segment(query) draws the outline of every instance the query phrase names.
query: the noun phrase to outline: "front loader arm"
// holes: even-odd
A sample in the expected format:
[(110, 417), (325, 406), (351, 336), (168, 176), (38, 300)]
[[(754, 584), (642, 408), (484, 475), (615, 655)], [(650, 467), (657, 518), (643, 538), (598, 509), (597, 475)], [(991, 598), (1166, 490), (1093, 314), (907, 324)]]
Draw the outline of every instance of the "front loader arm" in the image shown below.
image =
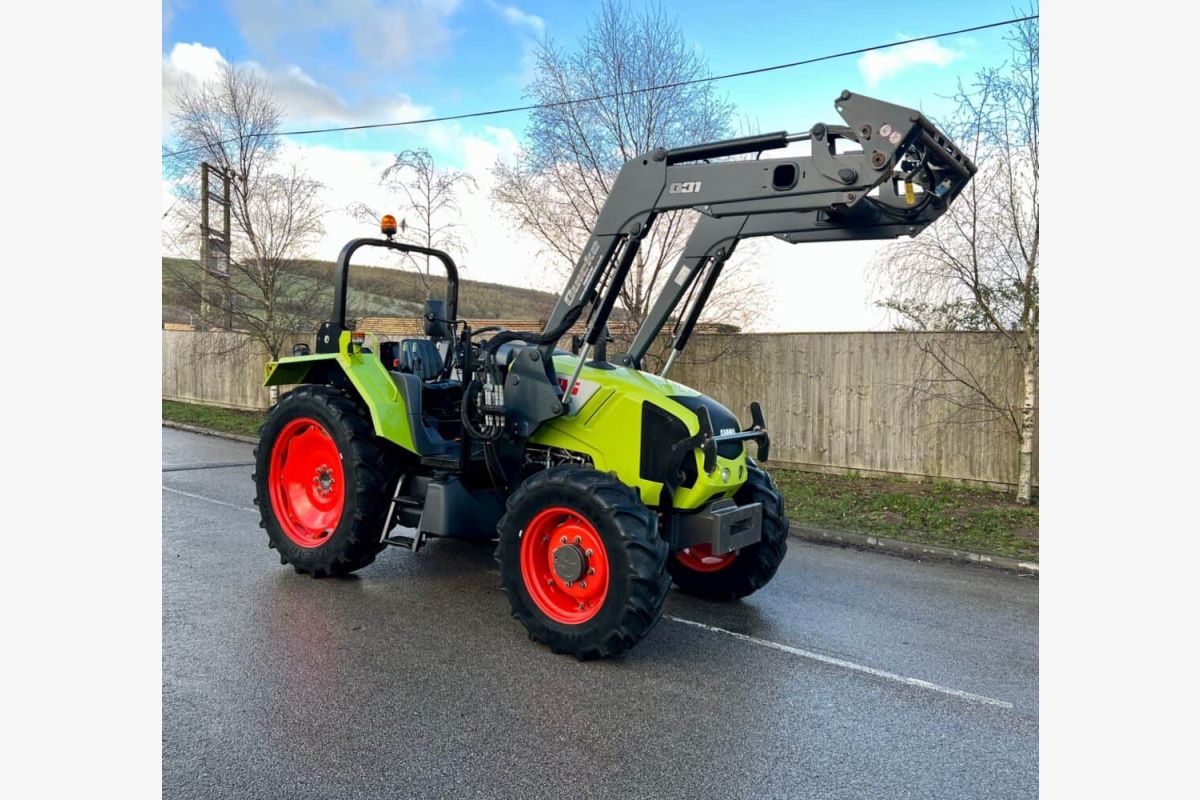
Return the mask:
[[(893, 228), (890, 218), (914, 228), (923, 214), (939, 215), (972, 177), (976, 167), (951, 141), (917, 111), (844, 91), (834, 103), (846, 126), (818, 124), (804, 134), (781, 132), (667, 150), (659, 147), (627, 161), (616, 178), (585, 247), (540, 336), (530, 339), (540, 349), (539, 358), (520, 359), (505, 380), (511, 415), (519, 419), (519, 430), (532, 431), (543, 421), (565, 413), (589, 352), (602, 335), (643, 241), (660, 212), (691, 208), (710, 221), (732, 220), (719, 226), (719, 240), (725, 243), (723, 257), (692, 256), (713, 263), (699, 297), (701, 308), (732, 248), (758, 215), (808, 215), (803, 217), (760, 223), (771, 231), (803, 237), (794, 241), (816, 241), (822, 238), (877, 238)], [(561, 390), (547, 368), (557, 342), (589, 305), (586, 332), (574, 373)], [(811, 155), (761, 159), (761, 153), (802, 141), (811, 141)], [(656, 316), (664, 322), (681, 295), (664, 298)], [(759, 160), (715, 161), (709, 160), (756, 153)], [(696, 278), (698, 262), (683, 276), (685, 286)], [(860, 149), (839, 152), (838, 141), (854, 144)], [(697, 311), (676, 346), (686, 341)], [(901, 181), (906, 186), (903, 199), (896, 189)], [(653, 334), (638, 343), (643, 352)]]
[(938, 218), (947, 207), (945, 203), (923, 202), (923, 206), (905, 208), (906, 200), (900, 200), (894, 183), (884, 182), (878, 197), (835, 211), (817, 210), (720, 217), (701, 216), (685, 245), (677, 264), (635, 336), (629, 350), (627, 362), (640, 368), (642, 360), (683, 299), (703, 275), (705, 280), (689, 304), (690, 310), (677, 328), (672, 342), (672, 360), (684, 347), (724, 266), (740, 240), (753, 237), (774, 236), (790, 243), (850, 240), (891, 239), (906, 235), (914, 236)]
[[(816, 211), (837, 214), (862, 204), (899, 209), (902, 202), (894, 187), (883, 188), (897, 174), (943, 205), (951, 201), (975, 172), (974, 164), (918, 111), (844, 91), (834, 103), (847, 126), (818, 124), (805, 134), (776, 133), (669, 150), (658, 148), (626, 162), (615, 181), (577, 265), (546, 324), (544, 336), (557, 331), (569, 313), (587, 303), (596, 303), (586, 337), (588, 346), (597, 342), (641, 243), (659, 212), (691, 208), (709, 217)], [(748, 161), (697, 163), (708, 159), (764, 152), (807, 140), (812, 141), (812, 155)], [(839, 138), (862, 147), (856, 152), (836, 152)], [(605, 296), (596, 297), (597, 288), (607, 275)], [(878, 197), (867, 197), (878, 186)]]

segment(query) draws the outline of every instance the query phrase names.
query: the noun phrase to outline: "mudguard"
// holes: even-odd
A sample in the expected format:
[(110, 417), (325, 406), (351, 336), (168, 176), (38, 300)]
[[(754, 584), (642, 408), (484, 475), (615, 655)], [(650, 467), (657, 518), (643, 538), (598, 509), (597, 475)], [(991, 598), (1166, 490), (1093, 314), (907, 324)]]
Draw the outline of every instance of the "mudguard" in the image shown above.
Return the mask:
[(263, 386), (274, 386), (330, 382), (330, 370), (339, 370), (347, 378), (369, 410), (376, 434), (413, 453), (417, 453), (407, 407), (402, 396), (379, 358), (370, 354), (364, 354), (359, 346), (353, 344), (350, 331), (340, 333), (338, 352), (287, 357), (265, 364)]

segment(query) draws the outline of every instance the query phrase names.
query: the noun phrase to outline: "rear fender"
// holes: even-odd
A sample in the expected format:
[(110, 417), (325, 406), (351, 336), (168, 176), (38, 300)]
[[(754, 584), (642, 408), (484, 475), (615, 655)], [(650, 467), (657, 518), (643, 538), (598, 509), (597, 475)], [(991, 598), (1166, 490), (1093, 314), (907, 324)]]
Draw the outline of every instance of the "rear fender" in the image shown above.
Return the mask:
[(378, 356), (351, 347), (350, 332), (342, 332), (337, 352), (287, 357), (267, 363), (264, 369), (264, 386), (273, 386), (303, 384), (333, 384), (338, 374), (344, 375), (369, 411), (376, 434), (413, 453), (417, 453), (405, 404), (396, 386)]

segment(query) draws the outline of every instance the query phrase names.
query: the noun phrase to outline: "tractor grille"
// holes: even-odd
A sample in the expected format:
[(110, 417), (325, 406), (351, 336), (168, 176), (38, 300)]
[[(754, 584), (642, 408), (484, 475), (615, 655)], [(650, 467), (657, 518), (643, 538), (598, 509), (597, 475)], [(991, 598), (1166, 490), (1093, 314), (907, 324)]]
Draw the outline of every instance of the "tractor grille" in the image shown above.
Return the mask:
[[(644, 401), (642, 405), (641, 428), (640, 476), (644, 479), (662, 483), (667, 482), (670, 465), (672, 447), (681, 440), (689, 436), (689, 431), (682, 421), (652, 403)], [(694, 453), (684, 457), (682, 468), (683, 476), (682, 487), (690, 487), (695, 484), (698, 474)]]

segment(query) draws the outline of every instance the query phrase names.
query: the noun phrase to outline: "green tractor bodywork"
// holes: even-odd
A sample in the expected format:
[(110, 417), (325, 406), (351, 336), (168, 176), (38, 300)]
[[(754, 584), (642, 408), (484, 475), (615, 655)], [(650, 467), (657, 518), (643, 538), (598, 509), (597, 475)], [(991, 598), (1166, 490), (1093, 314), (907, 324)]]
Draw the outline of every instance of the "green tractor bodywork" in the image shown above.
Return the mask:
[[(646, 505), (659, 506), (664, 482), (645, 477), (644, 461), (655, 457), (645, 449), (650, 436), (642, 429), (648, 403), (675, 420), (680, 431), (693, 436), (701, 431), (697, 414), (674, 398), (696, 398), (715, 406), (715, 401), (682, 384), (628, 367), (584, 366), (580, 373), (576, 397), (584, 396), (584, 403), (570, 414), (545, 421), (528, 440), (533, 443), (558, 448), (586, 456), (598, 471), (615, 473), (623, 483), (637, 489)], [(420, 457), (414, 438), (412, 422), (402, 396), (379, 357), (352, 346), (350, 332), (341, 333), (338, 352), (287, 357), (265, 364), (264, 386), (329, 383), (331, 368), (345, 376), (369, 411), (376, 435)], [(696, 509), (718, 498), (733, 496), (746, 478), (744, 447), (733, 458), (718, 454), (714, 472), (704, 472), (699, 450), (685, 455), (688, 480), (673, 494), (672, 508), (683, 510)], [(558, 354), (553, 361), (561, 383), (574, 372), (578, 357)]]
[[(647, 462), (661, 456), (666, 449), (643, 424), (649, 413), (645, 405), (650, 404), (675, 420), (681, 434), (696, 435), (700, 428), (697, 414), (673, 398), (703, 398), (710, 403), (716, 403), (690, 387), (628, 367), (599, 368), (585, 365), (580, 373), (578, 386), (585, 392), (594, 385), (595, 390), (576, 414), (545, 421), (531, 437), (529, 441), (585, 454), (601, 472), (615, 472), (622, 482), (639, 490), (643, 502), (651, 506), (660, 506), (663, 482), (646, 478)], [(718, 455), (716, 468), (710, 475), (703, 470), (699, 452), (694, 449), (686, 455), (685, 471), (690, 479), (673, 494), (671, 507), (682, 510), (696, 509), (720, 497), (731, 497), (745, 480), (745, 451), (730, 459)], [(575, 370), (578, 357), (560, 355), (553, 360), (561, 384)]]
[(398, 389), (378, 357), (351, 346), (351, 332), (342, 332), (337, 352), (287, 357), (266, 364), (264, 371), (264, 386), (276, 386), (300, 384), (322, 384), (330, 382), (329, 370), (337, 370), (348, 379), (368, 409), (377, 435), (413, 453), (417, 453), (408, 412)]

